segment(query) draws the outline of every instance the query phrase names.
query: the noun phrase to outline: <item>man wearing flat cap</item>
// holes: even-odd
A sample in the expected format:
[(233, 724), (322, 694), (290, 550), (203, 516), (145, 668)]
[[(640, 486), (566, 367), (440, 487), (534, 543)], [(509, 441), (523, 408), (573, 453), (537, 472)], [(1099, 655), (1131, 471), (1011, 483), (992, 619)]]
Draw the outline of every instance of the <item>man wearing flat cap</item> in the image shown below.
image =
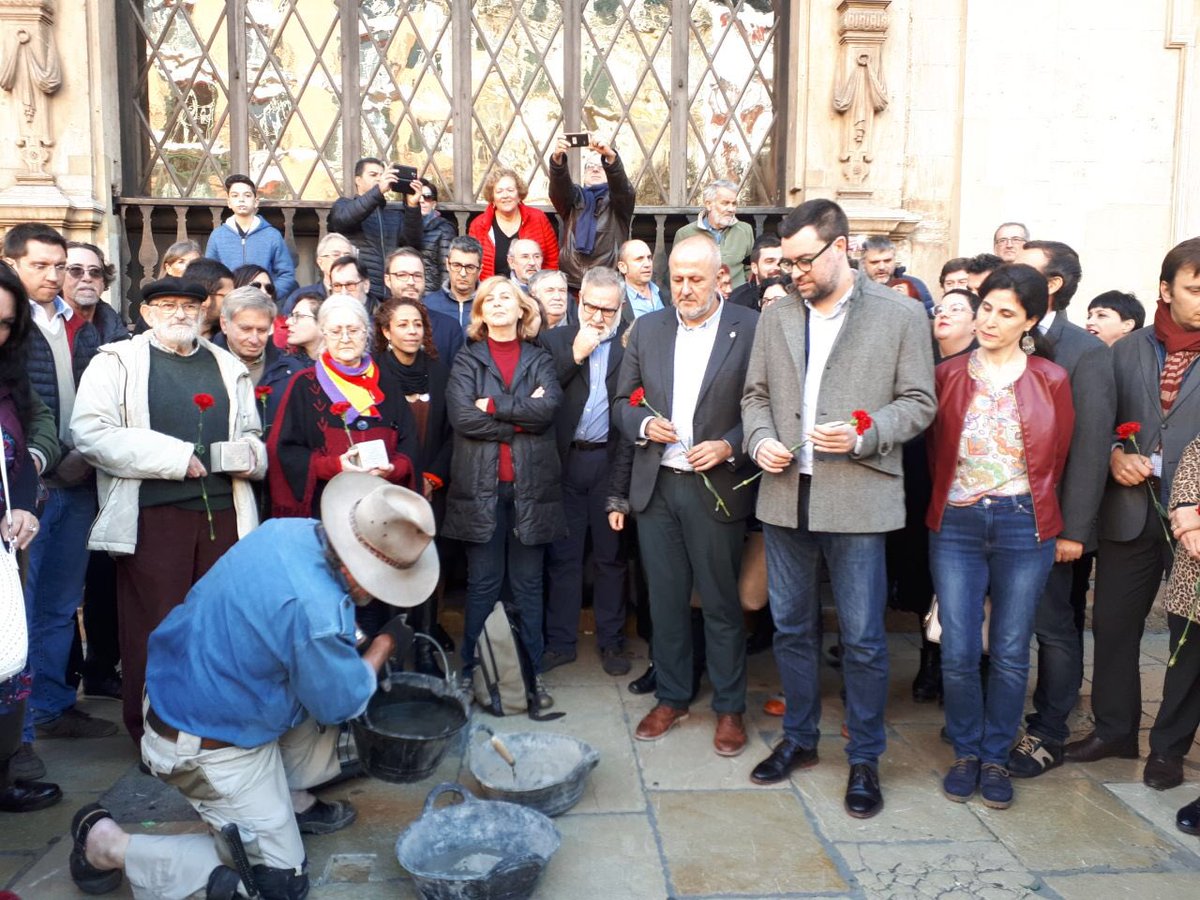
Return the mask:
[[(142, 758), (155, 776), (179, 788), (214, 833), (236, 824), (261, 897), (299, 900), (308, 894), (307, 861), (300, 833), (326, 834), (349, 825), (357, 815), (348, 801), (317, 801), (308, 790), (340, 776), (337, 724), (363, 714), (376, 688), (379, 668), (411, 632), (397, 616), (358, 654), (354, 609), (375, 597), (396, 608), (422, 603), (435, 588), (439, 571), (432, 509), (420, 495), (367, 473), (342, 473), (330, 481), (321, 500), (321, 519), (272, 519), (229, 550), (150, 637)], [(128, 835), (98, 803), (77, 812), (72, 827), (71, 875), (80, 889), (93, 894), (114, 890), (127, 874), (135, 897), (184, 897), (205, 888), (207, 898), (233, 898), (239, 875), (224, 865), (213, 834), (170, 836)]]
[(80, 382), (71, 420), (71, 432), (76, 448), (96, 470), (100, 509), (89, 534), (88, 549), (111, 553), (116, 560), (124, 722), (135, 742), (142, 736), (142, 697), (148, 636), (226, 550), (258, 525), (257, 507), (249, 480), (262, 480), (267, 460), (250, 376), (243, 362), (199, 336), (207, 290), (199, 284), (170, 276), (146, 285), (140, 310), (150, 329), (125, 342), (107, 345), (98, 352)]

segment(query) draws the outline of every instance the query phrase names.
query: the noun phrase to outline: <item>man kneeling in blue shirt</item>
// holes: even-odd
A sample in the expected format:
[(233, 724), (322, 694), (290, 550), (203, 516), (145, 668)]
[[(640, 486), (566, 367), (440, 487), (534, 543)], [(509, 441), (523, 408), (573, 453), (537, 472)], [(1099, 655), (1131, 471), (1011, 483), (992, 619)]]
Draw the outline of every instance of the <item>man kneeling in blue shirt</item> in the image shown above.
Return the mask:
[(272, 519), (235, 544), (192, 589), (149, 638), (142, 758), (154, 775), (180, 789), (215, 834), (171, 836), (129, 835), (96, 803), (75, 814), (70, 869), (77, 886), (91, 894), (113, 891), (127, 874), (135, 897), (182, 898), (204, 888), (209, 898), (236, 897), (238, 875), (222, 863), (215, 832), (232, 822), (238, 826), (262, 897), (299, 900), (308, 894), (307, 861), (300, 833), (327, 833), (349, 825), (357, 815), (350, 803), (319, 801), (307, 790), (340, 774), (337, 724), (362, 714), (376, 689), (378, 671), (392, 653), (404, 624), (394, 618), (360, 655), (356, 648), (354, 608), (376, 597), (397, 608), (415, 606), (430, 596), (438, 577), (434, 518), (429, 504), (417, 494), (370, 475), (344, 472), (331, 480), (322, 498), (321, 519)]

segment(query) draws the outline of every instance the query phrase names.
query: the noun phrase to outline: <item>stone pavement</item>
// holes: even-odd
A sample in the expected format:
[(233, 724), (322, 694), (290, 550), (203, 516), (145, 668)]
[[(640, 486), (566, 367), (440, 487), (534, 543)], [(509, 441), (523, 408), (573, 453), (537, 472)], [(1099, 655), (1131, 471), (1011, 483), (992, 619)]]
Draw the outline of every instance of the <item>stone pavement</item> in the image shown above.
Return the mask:
[[(1173, 813), (1200, 791), (1200, 753), (1194, 751), (1185, 769), (1188, 784), (1162, 794), (1141, 785), (1141, 762), (1112, 760), (1089, 766), (1067, 765), (1033, 781), (1016, 783), (1016, 803), (1007, 811), (988, 810), (977, 799), (963, 806), (943, 799), (939, 779), (951, 761), (951, 749), (937, 738), (943, 719), (938, 706), (912, 704), (908, 687), (917, 663), (918, 635), (891, 634), (892, 695), (888, 711), (889, 745), (881, 767), (887, 807), (875, 820), (852, 820), (841, 810), (846, 768), (839, 735), (842, 718), (837, 670), (824, 668), (823, 763), (778, 786), (754, 787), (747, 776), (780, 735), (780, 721), (761, 714), (761, 706), (778, 684), (770, 652), (751, 657), (749, 747), (739, 759), (721, 759), (710, 749), (714, 722), (705, 688), (689, 719), (659, 743), (637, 743), (631, 733), (653, 700), (628, 694), (625, 679), (607, 677), (584, 636), (578, 663), (552, 671), (546, 679), (565, 718), (541, 725), (522, 717), (497, 719), (475, 712), (499, 731), (566, 731), (596, 746), (602, 757), (577, 808), (556, 820), (563, 843), (543, 876), (536, 897), (554, 900), (659, 900), (663, 898), (774, 898), (819, 897), (914, 898), (1018, 897), (1195, 899), (1200, 885), (1200, 839), (1176, 832)], [(0, 817), (0, 884), (31, 900), (79, 897), (67, 874), (67, 828), (75, 808), (102, 797), (128, 829), (163, 834), (198, 828), (198, 820), (172, 790), (139, 773), (132, 745), (123, 735), (110, 739), (39, 744), (51, 772), (67, 794), (60, 806), (36, 814)], [(472, 782), (459, 753), (450, 754), (433, 777), (417, 785), (396, 785), (361, 778), (334, 788), (326, 796), (350, 798), (359, 810), (358, 821), (343, 833), (306, 839), (314, 881), (313, 898), (412, 898), (418, 896), (393, 856), (396, 836), (418, 815), (428, 789), (442, 781)], [(1160, 697), (1167, 650), (1165, 634), (1148, 634), (1143, 645), (1143, 682), (1147, 697)], [(86, 702), (84, 709), (119, 720), (118, 704)], [(1087, 727), (1086, 698), (1074, 730)], [(1142, 725), (1148, 730), (1156, 704), (1151, 704)], [(632, 674), (642, 672), (645, 648)], [(126, 885), (113, 898), (131, 897)]]

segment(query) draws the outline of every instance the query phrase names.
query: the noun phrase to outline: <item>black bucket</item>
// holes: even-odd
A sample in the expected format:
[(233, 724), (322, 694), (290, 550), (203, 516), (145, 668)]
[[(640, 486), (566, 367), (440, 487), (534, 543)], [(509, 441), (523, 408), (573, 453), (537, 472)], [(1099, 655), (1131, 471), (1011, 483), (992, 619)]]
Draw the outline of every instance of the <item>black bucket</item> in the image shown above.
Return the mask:
[(390, 690), (381, 689), (372, 697), (364, 714), (351, 722), (360, 760), (368, 775), (393, 783), (409, 783), (425, 779), (435, 770), (452, 744), (456, 741), (469, 719), (469, 706), (450, 681), (416, 673), (405, 672), (389, 676)]

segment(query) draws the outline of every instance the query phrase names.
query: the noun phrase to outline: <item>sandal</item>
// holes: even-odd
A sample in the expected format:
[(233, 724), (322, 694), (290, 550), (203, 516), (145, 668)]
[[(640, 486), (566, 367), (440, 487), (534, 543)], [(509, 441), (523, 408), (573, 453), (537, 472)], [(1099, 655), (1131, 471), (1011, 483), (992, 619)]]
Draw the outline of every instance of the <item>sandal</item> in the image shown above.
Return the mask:
[(111, 818), (109, 811), (96, 802), (81, 808), (73, 818), (71, 828), (73, 846), (69, 860), (70, 874), (76, 886), (85, 893), (95, 895), (108, 893), (119, 887), (123, 879), (123, 873), (121, 869), (102, 870), (89, 863), (86, 858), (86, 845), (88, 836), (92, 827), (104, 819)]

